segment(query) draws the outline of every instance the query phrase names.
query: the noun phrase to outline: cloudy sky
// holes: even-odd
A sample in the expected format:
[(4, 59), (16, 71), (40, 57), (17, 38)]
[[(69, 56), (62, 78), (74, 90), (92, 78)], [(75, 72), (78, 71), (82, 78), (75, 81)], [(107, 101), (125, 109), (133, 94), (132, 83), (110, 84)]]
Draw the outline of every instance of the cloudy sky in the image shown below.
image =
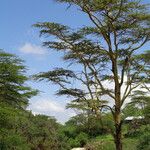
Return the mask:
[[(67, 10), (67, 6), (62, 4), (57, 4), (52, 0), (0, 0), (0, 48), (8, 52), (13, 53), (17, 55), (25, 61), (25, 65), (29, 68), (27, 74), (30, 75), (40, 72), (47, 71), (53, 68), (65, 66), (66, 64), (61, 62), (60, 54), (53, 51), (47, 49), (41, 46), (44, 39), (39, 37), (39, 33), (37, 29), (31, 26), (38, 22), (48, 21), (51, 22), (56, 22), (60, 23), (76, 28), (80, 27), (86, 24), (90, 24), (89, 20), (85, 15), (80, 13), (77, 9), (73, 7)], [(66, 110), (65, 107), (67, 100), (65, 97), (61, 98), (54, 95), (55, 90), (56, 91), (57, 87), (44, 82), (40, 83), (36, 83), (31, 81), (28, 84), (34, 88), (38, 88), (41, 92), (39, 95), (31, 99), (29, 108), (36, 114), (40, 113), (45, 114), (57, 117), (58, 121), (63, 123), (70, 117), (75, 113), (71, 110)], [(143, 1), (147, 2), (150, 0), (145, 0)]]

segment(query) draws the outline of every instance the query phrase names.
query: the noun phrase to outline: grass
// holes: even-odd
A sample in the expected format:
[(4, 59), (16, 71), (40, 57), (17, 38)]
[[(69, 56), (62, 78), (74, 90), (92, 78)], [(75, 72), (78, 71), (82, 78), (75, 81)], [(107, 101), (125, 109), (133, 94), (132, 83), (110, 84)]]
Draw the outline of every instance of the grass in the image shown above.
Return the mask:
[[(113, 138), (111, 135), (105, 135), (103, 136), (99, 136), (95, 138), (97, 139), (94, 139), (86, 146), (92, 149), (93, 150), (115, 150), (115, 146)], [(136, 147), (138, 143), (138, 140), (134, 138), (127, 138), (123, 139), (123, 150), (136, 150)]]
[(126, 150), (135, 150), (138, 148), (136, 148), (138, 143), (138, 139), (134, 138), (127, 138), (123, 140), (123, 149)]

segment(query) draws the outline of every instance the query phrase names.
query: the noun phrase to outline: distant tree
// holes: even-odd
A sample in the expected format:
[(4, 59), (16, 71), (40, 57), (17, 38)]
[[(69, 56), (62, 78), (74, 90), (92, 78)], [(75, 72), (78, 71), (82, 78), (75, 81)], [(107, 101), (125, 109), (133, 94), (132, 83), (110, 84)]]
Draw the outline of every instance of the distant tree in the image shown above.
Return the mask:
[(133, 97), (132, 95), (131, 102), (126, 106), (129, 107), (127, 106), (132, 106), (133, 109), (135, 110), (135, 109), (139, 110), (140, 113), (138, 114), (142, 116), (145, 121), (150, 123), (150, 96), (146, 94), (148, 93), (140, 91), (135, 91), (137, 92), (134, 92)]
[(37, 94), (37, 90), (34, 90), (27, 86), (25, 82), (29, 79), (28, 78), (25, 74), (26, 72), (26, 68), (23, 64), (23, 61), (16, 56), (12, 54), (7, 53), (2, 50), (0, 50), (0, 103), (3, 103), (1, 102), (8, 104), (13, 107), (18, 108), (26, 108), (26, 107), (28, 104), (28, 99)]
[[(65, 3), (69, 3), (69, 6), (77, 6), (81, 11), (87, 15), (93, 24), (93, 26), (86, 26), (76, 31), (71, 29), (67, 26), (56, 23), (45, 22), (43, 23), (37, 23), (35, 26), (41, 29), (40, 35), (53, 36), (59, 40), (55, 41), (48, 41), (44, 42), (44, 46), (64, 53), (63, 60), (70, 63), (72, 70), (61, 68), (56, 68), (55, 70), (40, 74), (36, 76), (36, 79), (43, 80), (45, 79), (60, 86), (60, 90), (56, 93), (59, 95), (66, 95), (72, 97), (73, 101), (69, 105), (69, 107), (83, 110), (88, 113), (95, 113), (100, 119), (101, 117), (100, 109), (105, 108), (110, 110), (113, 116), (115, 129), (113, 133), (116, 149), (117, 150), (122, 150), (122, 109), (127, 99), (137, 87), (145, 85), (146, 80), (142, 77), (148, 75), (149, 64), (145, 65), (145, 59), (139, 56), (138, 52), (142, 47), (144, 45), (150, 41), (150, 15), (147, 7), (148, 5), (141, 4), (138, 0), (55, 0), (58, 2)], [(113, 100), (113, 107), (111, 107), (103, 100), (105, 96), (106, 101)], [(109, 85), (105, 86), (107, 82)], [(75, 68), (72, 67), (74, 64)]]
[(150, 119), (150, 94), (149, 96), (150, 88), (150, 55), (150, 51), (147, 51), (141, 54), (136, 55), (136, 58), (137, 62), (136, 62), (140, 68), (142, 68), (143, 72), (140, 74), (139, 78), (142, 79), (141, 86), (141, 88), (137, 90), (134, 91), (130, 96), (131, 96), (131, 100), (126, 106), (124, 109), (124, 114), (126, 117), (130, 115), (131, 116), (141, 116), (145, 118), (144, 120), (148, 123), (149, 123)]

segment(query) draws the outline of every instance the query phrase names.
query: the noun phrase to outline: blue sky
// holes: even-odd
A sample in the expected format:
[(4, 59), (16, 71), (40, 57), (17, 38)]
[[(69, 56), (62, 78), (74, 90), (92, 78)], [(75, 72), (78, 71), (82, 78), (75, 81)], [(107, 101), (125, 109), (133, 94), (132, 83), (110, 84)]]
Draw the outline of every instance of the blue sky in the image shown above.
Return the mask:
[[(53, 68), (58, 67), (64, 66), (67, 64), (62, 64), (59, 54), (41, 47), (43, 39), (39, 37), (39, 31), (31, 26), (36, 23), (45, 21), (62, 23), (66, 25), (70, 26), (74, 28), (80, 27), (86, 24), (90, 24), (89, 20), (85, 15), (80, 13), (76, 8), (72, 7), (71, 9), (67, 10), (67, 6), (63, 4), (58, 4), (51, 0), (1, 0), (0, 3), (0, 48), (8, 52), (13, 53), (25, 60), (25, 64), (28, 68), (28, 75), (30, 75), (42, 71), (46, 71)], [(54, 116), (61, 122), (65, 121), (75, 113), (70, 110), (65, 110), (65, 106), (66, 102), (65, 98), (55, 97), (54, 92), (57, 88), (56, 86), (52, 86), (48, 83), (40, 83), (28, 82), (33, 88), (37, 88), (42, 91), (40, 95), (31, 99), (29, 108), (33, 110), (33, 112), (38, 113), (43, 113), (49, 115)], [(144, 0), (144, 2), (148, 2), (150, 0)]]
[[(12, 0), (14, 1), (8, 0), (1, 0), (0, 5), (0, 48), (8, 52), (13, 53), (17, 55), (24, 60), (25, 60), (25, 64), (28, 68), (28, 75), (34, 74), (42, 71), (46, 71), (56, 67), (62, 67), (62, 62), (59, 54), (53, 51), (48, 50), (42, 47), (41, 47), (43, 39), (39, 37), (39, 31), (31, 26), (36, 23), (45, 21), (62, 23), (69, 26), (74, 27), (79, 27), (82, 25), (89, 23), (88, 19), (82, 14), (76, 11), (76, 8), (72, 8), (68, 10), (66, 5), (58, 4), (51, 0)], [(28, 82), (29, 85), (42, 91), (38, 96), (31, 99), (29, 108), (33, 110), (34, 113), (43, 113), (49, 115), (54, 116), (59, 120), (57, 121), (63, 122), (67, 120), (71, 116), (75, 113), (71, 110), (65, 110), (66, 100), (65, 98), (56, 97), (54, 94), (57, 88), (56, 86), (52, 86), (46, 82), (40, 83)]]

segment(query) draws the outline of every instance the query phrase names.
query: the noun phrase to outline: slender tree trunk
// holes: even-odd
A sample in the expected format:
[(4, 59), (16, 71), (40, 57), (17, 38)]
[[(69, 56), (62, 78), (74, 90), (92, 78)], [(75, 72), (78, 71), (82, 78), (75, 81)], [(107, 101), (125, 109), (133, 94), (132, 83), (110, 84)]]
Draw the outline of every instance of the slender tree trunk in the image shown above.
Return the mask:
[(122, 150), (122, 129), (121, 114), (121, 86), (119, 82), (118, 68), (117, 64), (117, 60), (115, 57), (115, 60), (112, 56), (112, 71), (114, 75), (115, 89), (115, 110), (114, 114), (115, 128), (115, 133), (114, 137), (116, 148), (116, 150)]
[(118, 111), (120, 112), (116, 111), (115, 120), (115, 134), (114, 138), (115, 142), (116, 150), (122, 150), (122, 128), (121, 115), (120, 111)]

